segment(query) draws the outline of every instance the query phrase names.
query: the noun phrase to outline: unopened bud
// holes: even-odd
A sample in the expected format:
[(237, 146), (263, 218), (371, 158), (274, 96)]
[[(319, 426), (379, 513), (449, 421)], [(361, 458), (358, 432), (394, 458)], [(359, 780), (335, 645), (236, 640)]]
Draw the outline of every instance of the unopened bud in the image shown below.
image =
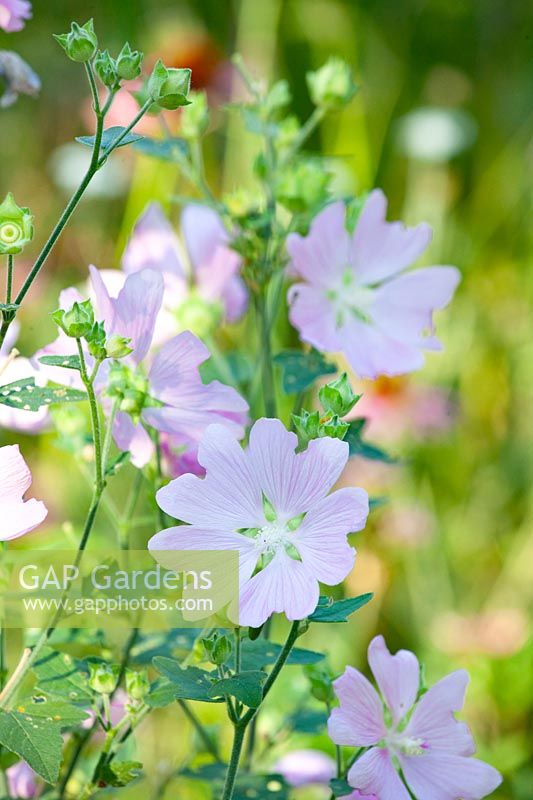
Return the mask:
[(141, 74), (141, 66), (143, 58), (143, 54), (138, 51), (132, 51), (129, 43), (126, 42), (116, 60), (116, 69), (119, 78), (123, 80), (133, 80)]
[(18, 206), (15, 201), (12, 193), (8, 193), (5, 199), (0, 205), (0, 254), (7, 255), (13, 255), (21, 252), (26, 245), (30, 242), (33, 236), (33, 216), (28, 208)]
[(106, 354), (108, 358), (118, 359), (122, 358), (130, 354), (134, 350), (130, 345), (132, 339), (113, 334), (108, 340), (106, 346)]
[(76, 301), (71, 308), (67, 310), (59, 309), (52, 313), (52, 318), (65, 333), (68, 337), (80, 339), (91, 334), (94, 323), (94, 314), (91, 302), (92, 301), (88, 300), (80, 303)]
[(119, 82), (119, 78), (116, 67), (116, 63), (107, 50), (98, 52), (94, 62), (95, 71), (102, 82), (105, 86), (111, 89), (116, 88)]
[(126, 690), (129, 697), (135, 701), (142, 701), (150, 689), (150, 683), (146, 671), (139, 671), (139, 672), (127, 669), (125, 674), (126, 682)]
[(214, 634), (201, 640), (208, 658), (213, 664), (220, 666), (226, 662), (231, 654), (232, 650), (232, 644), (230, 639), (226, 635)]
[(307, 81), (311, 97), (315, 105), (326, 110), (334, 110), (342, 107), (354, 96), (358, 88), (354, 81), (350, 67), (345, 61), (336, 57), (331, 57), (324, 66), (316, 71), (307, 73)]
[(325, 411), (342, 417), (348, 414), (361, 397), (361, 395), (356, 395), (352, 390), (348, 376), (345, 371), (340, 377), (322, 386), (319, 392), (319, 399)]
[(178, 108), (189, 104), (188, 96), (190, 88), (191, 70), (186, 68), (167, 68), (160, 59), (155, 66), (148, 81), (147, 88), (148, 94), (157, 105), (161, 108), (169, 110), (174, 110)]
[(82, 63), (88, 61), (93, 58), (97, 50), (98, 42), (94, 29), (93, 21), (92, 19), (80, 27), (76, 22), (72, 22), (70, 32), (66, 34), (54, 35), (54, 37), (64, 49), (68, 57), (73, 61)]
[(113, 665), (102, 663), (89, 663), (89, 678), (88, 683), (90, 688), (99, 694), (111, 694), (115, 689), (117, 685), (120, 669), (118, 665)]

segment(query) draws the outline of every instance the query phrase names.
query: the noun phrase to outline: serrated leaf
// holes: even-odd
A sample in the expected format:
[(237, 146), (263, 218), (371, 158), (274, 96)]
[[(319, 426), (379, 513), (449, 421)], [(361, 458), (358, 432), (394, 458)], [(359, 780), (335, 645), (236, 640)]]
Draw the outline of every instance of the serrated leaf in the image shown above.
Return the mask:
[(310, 622), (325, 623), (334, 623), (347, 622), (350, 615), (354, 613), (369, 602), (373, 597), (373, 593), (366, 593), (354, 598), (348, 598), (336, 601), (329, 597), (321, 596), (316, 609), (308, 618)]
[(259, 670), (250, 670), (241, 672), (233, 676), (216, 681), (212, 686), (211, 691), (211, 696), (216, 697), (224, 696), (222, 697), (232, 696), (250, 708), (256, 708), (260, 705), (263, 695), (263, 687), (267, 677), (266, 673)]
[(60, 696), (66, 698), (76, 703), (85, 703), (92, 705), (92, 693), (88, 686), (83, 664), (75, 660), (67, 654), (55, 651), (50, 648), (43, 648), (40, 657), (33, 666), (33, 671), (37, 677), (37, 686), (47, 694)]
[(10, 712), (2, 711), (0, 715), (0, 744), (16, 754), (27, 762), (32, 769), (46, 781), (53, 784), (57, 782), (62, 755), (63, 740), (60, 726), (51, 724), (43, 719), (14, 711)]
[(65, 368), (80, 371), (81, 367), (81, 363), (78, 355), (69, 355), (65, 356), (43, 356), (39, 358), (39, 362), (46, 365)]
[(282, 389), (287, 394), (291, 394), (303, 392), (311, 386), (318, 377), (337, 372), (337, 367), (328, 361), (317, 351), (304, 352), (297, 350), (287, 350), (274, 355), (274, 362), (279, 365), (282, 371)]
[(137, 141), (134, 146), (137, 151), (145, 155), (161, 160), (173, 162), (180, 162), (187, 157), (189, 148), (187, 142), (181, 138), (161, 139), (155, 139), (143, 137), (141, 141)]
[(221, 700), (214, 699), (211, 694), (213, 683), (210, 673), (197, 667), (182, 667), (179, 662), (174, 659), (158, 656), (153, 659), (153, 665), (157, 671), (165, 677), (173, 686), (174, 699), (187, 699), (205, 702), (221, 702)]
[[(268, 641), (263, 638), (254, 640), (244, 639), (241, 646), (241, 667), (243, 671), (258, 669), (275, 663), (282, 649), (281, 645)], [(307, 650), (300, 648), (294, 648), (291, 652), (287, 661), (287, 665), (298, 665), (315, 664), (324, 659), (324, 655), (318, 652)]]
[(355, 455), (372, 460), (382, 461), (386, 463), (395, 463), (396, 459), (378, 446), (365, 441), (361, 436), (366, 426), (367, 420), (363, 418), (358, 418), (350, 423), (350, 425), (344, 437), (344, 441), (348, 442), (350, 458)]
[[(112, 147), (113, 143), (121, 134), (126, 129), (122, 126), (113, 126), (103, 132), (100, 150), (100, 155), (104, 154)], [(138, 142), (144, 138), (140, 135), (135, 133), (129, 132), (121, 141), (118, 147), (123, 147)], [(82, 136), (75, 138), (77, 142), (89, 147), (94, 148), (95, 136)]]
[(66, 387), (41, 387), (35, 385), (34, 377), (0, 386), (0, 403), (18, 409), (36, 412), (40, 407), (60, 403), (85, 401), (87, 397), (86, 392)]
[(101, 780), (106, 784), (115, 787), (123, 787), (140, 777), (143, 766), (141, 762), (133, 761), (127, 761), (121, 762), (113, 761), (104, 767), (101, 773)]

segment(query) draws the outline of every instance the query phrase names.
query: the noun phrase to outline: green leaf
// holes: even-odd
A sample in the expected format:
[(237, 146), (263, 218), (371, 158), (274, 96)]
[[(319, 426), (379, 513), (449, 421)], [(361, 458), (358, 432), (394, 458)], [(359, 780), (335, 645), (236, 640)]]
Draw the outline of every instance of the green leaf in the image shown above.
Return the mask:
[(123, 451), (118, 454), (107, 466), (105, 472), (105, 476), (111, 476), (115, 475), (118, 471), (130, 461), (131, 457), (131, 453), (128, 451)]
[(121, 762), (113, 761), (104, 767), (101, 773), (101, 780), (106, 784), (115, 787), (124, 787), (141, 776), (141, 771), (143, 766), (141, 762), (133, 761), (127, 761)]
[(231, 677), (222, 679), (214, 683), (211, 689), (211, 696), (216, 697), (225, 696), (223, 697), (232, 696), (246, 705), (251, 708), (256, 708), (260, 705), (263, 695), (263, 687), (267, 677), (266, 673), (259, 670), (251, 670), (242, 672)]
[(381, 461), (387, 463), (395, 463), (396, 459), (379, 447), (363, 440), (362, 435), (367, 423), (366, 418), (358, 418), (350, 423), (350, 426), (343, 439), (349, 444), (349, 452), (351, 457), (356, 455), (371, 460)]
[(34, 718), (39, 718), (47, 721), (52, 724), (56, 724), (63, 728), (78, 725), (88, 719), (86, 710), (72, 704), (63, 699), (54, 698), (49, 695), (37, 692), (31, 696), (17, 701), (16, 711), (20, 713), (29, 715)]
[[(283, 777), (279, 774), (253, 775), (242, 772), (237, 778), (233, 799), (238, 800), (274, 800), (288, 800), (288, 788)], [(213, 797), (220, 797), (227, 769), (227, 764), (208, 763), (193, 769), (186, 767), (179, 773), (185, 777), (197, 781), (206, 782), (211, 785), (213, 792)]]
[(336, 601), (329, 597), (321, 596), (316, 609), (308, 618), (310, 622), (325, 623), (332, 623), (347, 622), (349, 616), (368, 603), (373, 597), (373, 593), (366, 593), (354, 598), (348, 598)]
[(67, 654), (55, 651), (50, 648), (43, 648), (40, 657), (33, 666), (33, 670), (37, 677), (37, 686), (47, 694), (56, 695), (67, 698), (76, 703), (85, 703), (92, 705), (92, 693), (88, 687), (85, 667), (84, 663), (75, 660)]
[(329, 362), (317, 351), (304, 352), (297, 350), (287, 350), (274, 355), (274, 362), (279, 365), (282, 371), (282, 389), (286, 394), (301, 393), (310, 387), (319, 376), (336, 373), (337, 367)]
[(59, 403), (86, 401), (87, 396), (85, 392), (65, 387), (41, 387), (35, 385), (35, 379), (33, 378), (23, 379), (0, 387), (0, 403), (17, 409), (32, 411), (38, 411), (40, 407)]
[(326, 728), (328, 718), (328, 714), (322, 710), (310, 709), (302, 709), (293, 713), (288, 719), (288, 726), (295, 732), (309, 734), (315, 734), (322, 733)]
[(27, 762), (32, 769), (46, 781), (53, 784), (57, 782), (62, 755), (63, 740), (60, 726), (51, 724), (47, 720), (16, 711), (9, 712), (1, 711), (0, 716), (0, 744), (16, 754)]
[[(261, 638), (253, 641), (249, 639), (243, 639), (241, 649), (241, 668), (245, 671), (258, 669), (275, 663), (282, 649), (282, 646)], [(291, 652), (287, 661), (287, 665), (297, 665), (314, 664), (319, 662), (325, 658), (322, 653), (295, 647)]]
[(80, 371), (81, 367), (80, 359), (78, 355), (69, 355), (65, 356), (44, 356), (39, 358), (39, 362), (46, 365), (66, 368)]
[[(103, 132), (100, 149), (100, 154), (103, 154), (109, 150), (116, 139), (121, 135), (125, 128), (121, 126), (113, 126)], [(144, 138), (136, 133), (129, 132), (121, 141), (118, 147), (121, 147), (138, 142)], [(76, 141), (86, 146), (94, 148), (95, 136), (82, 136), (80, 137), (76, 137)]]
[[(183, 668), (177, 660), (160, 656), (156, 656), (153, 660), (153, 665), (157, 671), (167, 678), (172, 685), (173, 699), (187, 699), (208, 702), (222, 702), (212, 697), (211, 690), (213, 683), (211, 673), (196, 667), (190, 667)], [(151, 704), (150, 694), (147, 701)]]
[(189, 149), (187, 142), (183, 139), (179, 138), (163, 139), (152, 139), (144, 136), (141, 141), (137, 141), (134, 146), (137, 151), (143, 154), (160, 160), (172, 162), (180, 162), (187, 158)]
[(329, 785), (333, 794), (335, 798), (340, 797), (338, 798), (345, 797), (353, 793), (353, 789), (344, 779), (336, 778), (330, 781)]

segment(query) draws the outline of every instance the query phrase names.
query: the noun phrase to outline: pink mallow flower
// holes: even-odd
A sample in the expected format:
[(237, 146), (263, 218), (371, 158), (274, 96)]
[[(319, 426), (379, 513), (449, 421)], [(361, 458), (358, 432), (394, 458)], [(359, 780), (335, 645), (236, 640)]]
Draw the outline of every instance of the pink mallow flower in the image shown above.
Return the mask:
[(8, 768), (6, 773), (10, 797), (20, 799), (27, 800), (34, 797), (37, 792), (37, 775), (26, 762), (20, 761)]
[(165, 278), (165, 292), (162, 310), (155, 333), (156, 342), (163, 341), (183, 329), (189, 329), (201, 335), (214, 329), (221, 319), (231, 323), (237, 321), (247, 309), (248, 296), (244, 283), (239, 274), (241, 260), (229, 246), (229, 237), (218, 214), (212, 209), (199, 205), (189, 205), (184, 208), (181, 220), (181, 231), (185, 246), (184, 248), (158, 203), (151, 202), (137, 222), (123, 257), (122, 266), (126, 274), (147, 268), (159, 270)]
[(0, 27), (7, 32), (17, 32), (23, 29), (26, 20), (30, 19), (32, 15), (31, 8), (31, 3), (26, 0), (0, 0)]
[(368, 197), (352, 235), (346, 230), (344, 202), (334, 202), (316, 216), (306, 238), (294, 233), (288, 237), (287, 247), (291, 260), (290, 271), (303, 280), (289, 289), (290, 319), (303, 340), (326, 352), (342, 352), (359, 377), (375, 378), (379, 375), (397, 375), (419, 369), (424, 363), (423, 349), (440, 350), (442, 345), (433, 334), (432, 312), (448, 305), (461, 276), (455, 267), (441, 266), (405, 271), (423, 252), (430, 242), (431, 228), (424, 223), (409, 229), (398, 222), (390, 223), (385, 220), (387, 201), (381, 190), (374, 190)]
[(274, 772), (283, 776), (286, 782), (293, 787), (299, 787), (313, 785), (329, 785), (330, 780), (336, 776), (336, 763), (331, 757), (318, 750), (305, 749), (290, 752), (280, 758), (273, 767)]
[(7, 541), (20, 537), (37, 527), (46, 517), (48, 512), (43, 502), (32, 499), (25, 502), (23, 498), (32, 481), (30, 471), (21, 454), (18, 445), (0, 447), (0, 541)]
[(438, 682), (417, 700), (420, 683), (420, 668), (418, 660), (412, 652), (400, 650), (392, 657), (381, 635), (371, 641), (368, 651), (368, 660), (380, 691), (381, 697), (362, 673), (349, 666), (333, 685), (341, 706), (332, 711), (328, 724), (330, 738), (337, 744), (369, 749), (360, 756), (349, 770), (347, 780), (352, 787), (379, 800), (410, 800), (410, 794), (396, 770), (398, 765), (412, 794), (419, 800), (479, 800), (490, 794), (501, 782), (501, 775), (492, 766), (471, 757), (476, 749), (468, 727), (455, 719), (454, 713), (462, 709), (469, 676), (464, 670), (455, 671)]
[(157, 502), (166, 513), (188, 524), (158, 532), (149, 542), (149, 550), (233, 550), (239, 553), (239, 603), (231, 603), (228, 612), (230, 619), (244, 626), (260, 627), (274, 612), (285, 613), (289, 620), (303, 619), (315, 610), (319, 595), (319, 581), (331, 585), (339, 584), (353, 568), (356, 553), (347, 540), (347, 534), (364, 528), (368, 512), (368, 496), (362, 488), (343, 488), (328, 495), (348, 461), (348, 444), (337, 439), (323, 438), (311, 441), (306, 451), (295, 453), (298, 443), (296, 435), (286, 430), (280, 420), (262, 418), (251, 428), (248, 448), (243, 451), (233, 432), (219, 425), (209, 426), (200, 444), (197, 461), (207, 470), (205, 479), (189, 474), (178, 477), (157, 493)]

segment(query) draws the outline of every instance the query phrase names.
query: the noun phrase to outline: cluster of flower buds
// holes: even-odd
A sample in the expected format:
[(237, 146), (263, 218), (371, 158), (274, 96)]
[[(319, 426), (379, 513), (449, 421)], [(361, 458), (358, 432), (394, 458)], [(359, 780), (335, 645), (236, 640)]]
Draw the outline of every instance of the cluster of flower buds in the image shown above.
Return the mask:
[(117, 89), (122, 80), (135, 80), (141, 73), (141, 67), (143, 58), (143, 54), (138, 51), (132, 51), (128, 42), (123, 47), (117, 58), (113, 58), (107, 50), (98, 52), (95, 58), (94, 64), (95, 70), (102, 83), (111, 90)]
[(317, 107), (326, 111), (338, 110), (348, 103), (356, 93), (358, 89), (349, 66), (346, 62), (337, 57), (332, 57), (319, 69), (306, 75), (312, 101)]
[(333, 438), (344, 439), (350, 424), (342, 419), (354, 406), (359, 400), (362, 395), (355, 395), (350, 385), (347, 373), (343, 373), (340, 377), (324, 385), (319, 391), (319, 399), (323, 408), (322, 413), (318, 410), (311, 412), (303, 410), (300, 415), (293, 414), (293, 422), (298, 435), (301, 447), (306, 447), (310, 440), (327, 436)]
[(109, 371), (108, 382), (106, 389), (106, 395), (118, 401), (119, 410), (128, 413), (135, 423), (137, 423), (144, 408), (150, 405), (156, 405), (157, 401), (149, 396), (149, 384), (147, 378), (137, 371), (131, 369), (125, 364), (114, 361)]
[(0, 254), (5, 255), (14, 255), (20, 253), (33, 237), (33, 222), (34, 218), (29, 209), (24, 207), (19, 207), (15, 201), (12, 193), (8, 193), (5, 199), (0, 205)]
[(119, 359), (129, 355), (132, 351), (130, 344), (131, 339), (114, 334), (107, 337), (103, 322), (96, 322), (92, 304), (90, 300), (75, 303), (68, 309), (58, 309), (51, 314), (53, 320), (69, 338), (83, 339), (87, 342), (90, 355), (98, 361), (102, 361), (106, 359)]
[(225, 634), (221, 634), (215, 631), (210, 636), (202, 638), (201, 640), (207, 659), (213, 664), (220, 666), (226, 663), (232, 651), (232, 642)]

